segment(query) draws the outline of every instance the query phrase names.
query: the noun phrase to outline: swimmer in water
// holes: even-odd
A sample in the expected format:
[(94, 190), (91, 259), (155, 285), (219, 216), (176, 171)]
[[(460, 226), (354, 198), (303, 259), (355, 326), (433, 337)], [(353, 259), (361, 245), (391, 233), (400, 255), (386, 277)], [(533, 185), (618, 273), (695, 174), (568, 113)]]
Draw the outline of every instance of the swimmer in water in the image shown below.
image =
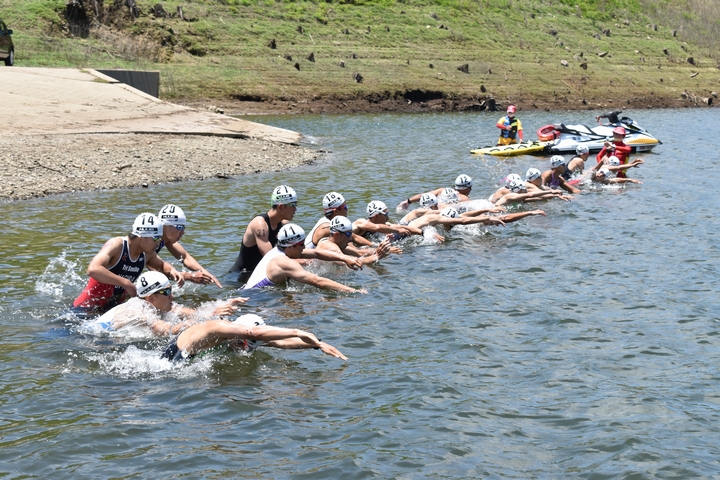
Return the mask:
[(639, 181), (638, 180), (626, 177), (622, 178), (616, 177), (612, 177), (612, 173), (607, 166), (603, 166), (598, 169), (591, 172), (591, 181), (595, 183), (606, 184), (617, 184), (628, 183), (643, 184)]
[(580, 193), (580, 190), (574, 187), (567, 182), (563, 176), (565, 169), (565, 161), (563, 157), (559, 155), (554, 155), (551, 159), (551, 168), (542, 173), (542, 184), (552, 189), (556, 189), (561, 188), (570, 193)]
[(422, 231), (411, 228), (406, 225), (393, 224), (389, 222), (388, 208), (382, 201), (372, 201), (366, 206), (367, 219), (359, 219), (353, 222), (352, 227), (353, 234), (366, 237), (372, 234), (390, 234), (398, 238), (404, 238), (411, 235), (422, 235)]
[(346, 217), (340, 216), (335, 216), (330, 223), (330, 236), (321, 239), (316, 249), (321, 250), (328, 250), (340, 253), (357, 256), (363, 264), (368, 264), (377, 262), (388, 255), (392, 248), (388, 239), (383, 240), (376, 249), (367, 249), (359, 250), (350, 245), (350, 241), (353, 231), (353, 225)]
[[(469, 195), (473, 186), (473, 180), (469, 175), (461, 174), (456, 178), (455, 183), (454, 190), (458, 198), (458, 202), (470, 201)], [(398, 211), (406, 210), (411, 203), (419, 202), (423, 194), (416, 194), (406, 199), (397, 206)], [(446, 189), (441, 187), (426, 193), (431, 193), (437, 197), (440, 197)]]
[(578, 145), (576, 148), (576, 155), (565, 165), (565, 169), (561, 176), (566, 180), (570, 180), (572, 176), (576, 176), (580, 175), (584, 172), (585, 164), (589, 156), (589, 149), (587, 145)]
[[(176, 334), (191, 325), (200, 321), (234, 315), (239, 304), (247, 302), (247, 298), (238, 297), (231, 299), (217, 307), (204, 318), (199, 318), (197, 310), (173, 303), (172, 287), (167, 277), (162, 273), (155, 271), (149, 271), (140, 275), (136, 282), (137, 296), (124, 303), (113, 308), (87, 325), (87, 330), (94, 330), (98, 328), (108, 332), (117, 332), (123, 329), (132, 328), (147, 330), (148, 334), (156, 336), (166, 336)], [(171, 317), (184, 320), (177, 323)]]
[(511, 203), (530, 202), (535, 201), (546, 200), (552, 198), (560, 198), (566, 200), (573, 197), (568, 197), (564, 196), (561, 190), (545, 190), (537, 189), (529, 192), (525, 181), (519, 178), (513, 178), (507, 187), (500, 188), (490, 199), (496, 198), (495, 203), (496, 206), (502, 206)]
[(277, 348), (288, 349), (319, 349), (325, 354), (344, 360), (348, 360), (346, 356), (330, 344), (323, 342), (311, 333), (297, 329), (267, 326), (261, 317), (251, 314), (239, 317), (233, 322), (222, 320), (213, 320), (193, 325), (185, 330), (165, 348), (161, 355), (162, 358), (175, 362), (183, 361), (222, 344), (226, 344), (232, 348), (250, 352), (258, 346), (258, 341), (262, 341), (264, 345)]
[(162, 225), (158, 217), (151, 213), (142, 213), (135, 219), (131, 233), (124, 237), (116, 237), (107, 241), (100, 251), (90, 262), (87, 271), (90, 278), (85, 288), (74, 301), (71, 310), (74, 314), (82, 319), (105, 312), (136, 295), (136, 288), (134, 283), (142, 273), (146, 265), (164, 273), (168, 277), (178, 282), (182, 286), (184, 280), (178, 271), (171, 265), (160, 258), (155, 251), (156, 246), (162, 237)]
[(172, 204), (163, 206), (159, 213), (158, 217), (163, 226), (163, 231), (161, 240), (156, 246), (155, 250), (158, 255), (164, 246), (176, 259), (180, 260), (185, 267), (192, 272), (179, 272), (184, 280), (200, 284), (205, 284), (214, 283), (219, 288), (223, 288), (216, 277), (203, 268), (195, 258), (186, 251), (179, 241), (184, 234), (187, 221), (183, 210), (179, 207)]
[[(314, 249), (308, 252), (304, 252), (305, 231), (296, 224), (288, 224), (281, 228), (278, 234), (278, 243), (269, 253), (265, 255), (254, 271), (247, 283), (242, 289), (262, 288), (279, 284), (291, 279), (301, 283), (312, 285), (319, 288), (356, 293), (368, 293), (364, 290), (349, 287), (307, 271), (301, 266), (298, 260), (304, 254), (332, 254), (336, 256), (344, 256), (344, 255), (325, 250), (318, 252)], [(353, 257), (355, 262), (359, 262), (359, 258)]]
[[(347, 216), (348, 210), (348, 205), (343, 196), (337, 192), (330, 192), (323, 197), (323, 205), (324, 217), (320, 218), (305, 239), (305, 248), (309, 250), (315, 249), (321, 239), (330, 235), (329, 226), (331, 220), (337, 216)], [(374, 243), (359, 235), (353, 235), (352, 240), (356, 245), (373, 247)]]

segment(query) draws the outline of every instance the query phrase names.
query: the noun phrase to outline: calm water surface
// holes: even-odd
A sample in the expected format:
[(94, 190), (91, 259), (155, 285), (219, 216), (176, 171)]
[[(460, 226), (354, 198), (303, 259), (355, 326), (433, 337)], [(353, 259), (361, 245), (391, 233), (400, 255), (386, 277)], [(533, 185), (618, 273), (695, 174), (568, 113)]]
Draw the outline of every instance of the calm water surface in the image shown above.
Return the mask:
[[(720, 132), (720, 112), (663, 110), (625, 112), (665, 142), (631, 173), (644, 185), (584, 191), (575, 201), (545, 203), (546, 217), (532, 217), (506, 227), (456, 228), (443, 245), (414, 239), (404, 242), (404, 253), (358, 273), (325, 266), (316, 271), (369, 291), (368, 296), (328, 293), (305, 287), (251, 293), (246, 311), (262, 314), (271, 324), (309, 329), (339, 348), (351, 359), (346, 363), (313, 351), (262, 350), (249, 357), (217, 352), (185, 365), (171, 365), (156, 358), (165, 341), (134, 344), (82, 336), (73, 325), (54, 320), (83, 288), (87, 263), (108, 238), (126, 233), (136, 215), (171, 202), (182, 206), (190, 219), (182, 244), (209, 269), (224, 278), (225, 289), (193, 285), (183, 288), (176, 300), (190, 306), (235, 295), (239, 284), (225, 275), (238, 253), (241, 233), (253, 214), (267, 210), (270, 190), (285, 182), (301, 195), (297, 221), (308, 230), (320, 215), (322, 195), (334, 189), (346, 195), (353, 219), (363, 215), (366, 203), (379, 198), (392, 207), (411, 194), (452, 183), (461, 172), (475, 179), (474, 198), (486, 198), (507, 174), (548, 165), (548, 157), (522, 157), (506, 160), (472, 157), (468, 150), (495, 142), (497, 114), (382, 115), (263, 117), (256, 120), (306, 133), (316, 147), (333, 152), (317, 165), (259, 176), (54, 197), (2, 205), (0, 240), (0, 475), (64, 478), (374, 478), (585, 477), (589, 478), (712, 477), (720, 475), (720, 310), (717, 299), (720, 253), (716, 239), (718, 140), (707, 132)], [(528, 137), (547, 122), (592, 123), (595, 112), (536, 112), (520, 115)], [(687, 116), (702, 117), (702, 132)]]

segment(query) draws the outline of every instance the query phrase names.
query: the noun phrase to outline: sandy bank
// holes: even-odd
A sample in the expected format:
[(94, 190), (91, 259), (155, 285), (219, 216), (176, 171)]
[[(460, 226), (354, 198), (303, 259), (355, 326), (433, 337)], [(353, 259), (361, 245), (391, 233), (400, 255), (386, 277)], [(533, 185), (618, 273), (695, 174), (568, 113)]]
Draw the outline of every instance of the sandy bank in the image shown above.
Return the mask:
[(0, 136), (0, 167), (2, 174), (0, 185), (0, 200), (14, 200), (84, 190), (109, 189), (219, 177), (223, 178), (269, 171), (285, 170), (313, 162), (323, 153), (297, 146), (254, 139), (239, 139), (209, 136), (157, 134), (79, 134), (75, 135), (28, 135)]

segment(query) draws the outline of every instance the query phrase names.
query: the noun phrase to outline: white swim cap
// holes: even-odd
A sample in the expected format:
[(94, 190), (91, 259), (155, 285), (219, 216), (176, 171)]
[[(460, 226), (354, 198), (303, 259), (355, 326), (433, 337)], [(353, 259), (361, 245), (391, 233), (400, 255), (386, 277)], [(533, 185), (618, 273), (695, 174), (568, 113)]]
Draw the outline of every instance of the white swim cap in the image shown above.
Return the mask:
[(173, 204), (167, 204), (159, 211), (158, 217), (163, 225), (186, 225), (186, 216), (181, 208)]
[(608, 166), (604, 166), (600, 168), (597, 173), (600, 174), (602, 174), (607, 177), (608, 176), (610, 175), (610, 170), (606, 167)]
[(144, 238), (155, 237), (162, 237), (162, 225), (158, 217), (151, 213), (146, 212), (139, 215), (134, 221), (131, 233), (136, 236)]
[(587, 145), (578, 145), (576, 148), (576, 154), (579, 155), (589, 153), (589, 149)]
[(280, 229), (277, 236), (277, 246), (283, 248), (290, 247), (303, 242), (305, 238), (305, 232), (301, 227), (295, 224), (287, 224)]
[(330, 192), (323, 197), (323, 210), (327, 212), (336, 209), (344, 204), (345, 202), (344, 196), (337, 192)]
[(614, 156), (610, 156), (608, 159), (608, 165), (613, 166), (620, 166), (620, 161), (618, 157)]
[(331, 220), (329, 229), (333, 233), (339, 232), (343, 233), (352, 231), (352, 224), (346, 217), (342, 216), (336, 216)]
[(531, 168), (527, 170), (526, 175), (526, 180), (528, 181), (532, 181), (540, 177), (541, 173), (539, 169), (533, 168)]
[(506, 186), (510, 186), (508, 185), (514, 180), (522, 180), (522, 179), (519, 174), (512, 173), (505, 177), (504, 182)]
[(444, 217), (453, 218), (457, 218), (459, 215), (458, 211), (455, 208), (451, 207), (446, 207), (441, 211), (440, 215)]
[(148, 271), (140, 275), (140, 276), (135, 283), (138, 297), (144, 298), (156, 292), (164, 289), (170, 287), (170, 283), (167, 277), (162, 273), (155, 271)]
[(296, 192), (290, 187), (286, 185), (280, 185), (274, 189), (271, 198), (271, 206), (274, 207), (280, 205), (285, 205), (295, 203), (298, 201)]
[(366, 210), (368, 218), (372, 217), (378, 214), (383, 214), (388, 215), (388, 209), (385, 203), (381, 201), (371, 201), (367, 206)]
[(465, 174), (461, 174), (456, 178), (455, 183), (455, 190), (461, 190), (473, 187), (473, 181), (471, 177)]
[(457, 192), (453, 188), (447, 187), (441, 193), (438, 199), (438, 203), (452, 204), (457, 203), (461, 200)]
[(524, 189), (526, 189), (525, 181), (521, 179), (513, 179), (508, 186), (508, 187), (512, 192), (516, 193)]
[[(233, 323), (249, 327), (257, 326), (261, 326), (265, 325), (263, 318), (255, 314), (246, 314), (238, 317), (233, 321)], [(258, 340), (245, 339), (244, 344), (245, 349), (248, 353), (253, 351), (257, 346)]]
[(426, 193), (421, 196), (419, 201), (419, 205), (423, 208), (430, 208), (438, 204), (438, 198), (432, 193)]
[(565, 162), (564, 158), (559, 155), (555, 155), (551, 157), (551, 168), (556, 168), (564, 164)]

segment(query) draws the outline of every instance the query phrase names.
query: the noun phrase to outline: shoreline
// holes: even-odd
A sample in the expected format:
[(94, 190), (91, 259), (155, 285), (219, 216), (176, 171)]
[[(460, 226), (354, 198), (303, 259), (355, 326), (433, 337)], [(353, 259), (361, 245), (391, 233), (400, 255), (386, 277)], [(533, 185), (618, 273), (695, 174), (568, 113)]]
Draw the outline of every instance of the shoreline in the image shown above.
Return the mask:
[(203, 180), (207, 178), (226, 178), (272, 171), (281, 171), (316, 162), (326, 152), (298, 146), (254, 139), (244, 139), (216, 136), (165, 134), (65, 134), (61, 135), (24, 135), (0, 136), (0, 164), (3, 168), (3, 180), (0, 184), (0, 201), (12, 201), (84, 191), (137, 187), (190, 180)]

